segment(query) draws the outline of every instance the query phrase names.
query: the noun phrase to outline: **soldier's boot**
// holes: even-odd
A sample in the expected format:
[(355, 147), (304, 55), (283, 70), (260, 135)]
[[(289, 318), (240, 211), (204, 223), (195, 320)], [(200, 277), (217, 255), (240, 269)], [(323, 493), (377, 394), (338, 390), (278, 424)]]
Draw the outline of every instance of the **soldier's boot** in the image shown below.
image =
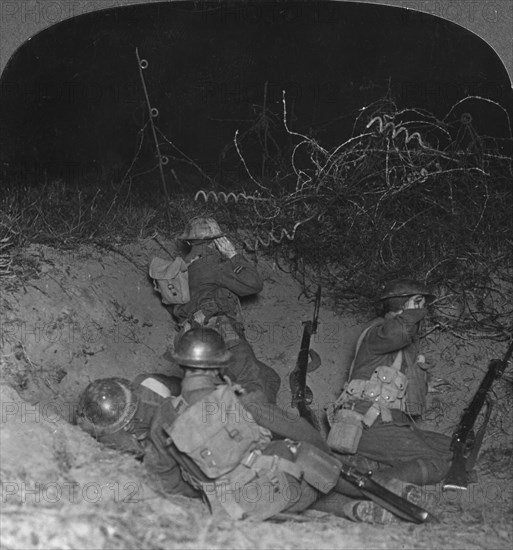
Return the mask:
[[(437, 501), (436, 493), (424, 486), (420, 486), (415, 484), (406, 482), (396, 479), (390, 479), (382, 484), (388, 489), (401, 497), (433, 514)], [(380, 482), (377, 475), (375, 481)]]
[(372, 524), (385, 525), (396, 523), (400, 520), (390, 512), (372, 501), (360, 500), (356, 500), (345, 504), (342, 509), (343, 513), (346, 518), (356, 522), (360, 522)]
[[(377, 472), (373, 477), (375, 481), (383, 485), (399, 495), (405, 496), (409, 501), (423, 508), (432, 514), (439, 499), (439, 494), (437, 494), (435, 485), (442, 480), (446, 472), (446, 465), (441, 461), (429, 459), (416, 459), (416, 460), (405, 462), (389, 469)], [(403, 492), (408, 492), (407, 497)]]

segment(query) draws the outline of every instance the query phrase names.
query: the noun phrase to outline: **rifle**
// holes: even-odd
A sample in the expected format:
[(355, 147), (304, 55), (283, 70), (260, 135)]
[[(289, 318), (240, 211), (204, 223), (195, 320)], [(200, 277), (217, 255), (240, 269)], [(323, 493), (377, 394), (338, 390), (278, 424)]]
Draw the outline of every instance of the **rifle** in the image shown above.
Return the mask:
[[(503, 359), (494, 359), (490, 361), (487, 372), (469, 405), (464, 410), (460, 421), (452, 437), (451, 448), (453, 455), (451, 466), (443, 484), (443, 489), (453, 488), (466, 490), (469, 483), (476, 477), (471, 475), (481, 446), (487, 424), (491, 414), (493, 403), (488, 394), (494, 381), (499, 379), (504, 372), (513, 353), (513, 341), (512, 341)], [(474, 425), (484, 405), (486, 405), (486, 409), (483, 422), (477, 433), (474, 434)]]
[(418, 524), (422, 523), (429, 519), (435, 519), (430, 513), (417, 505), (394, 493), (378, 483), (371, 478), (372, 472), (364, 473), (349, 465), (340, 461), (341, 467), (340, 475), (343, 479), (338, 481), (336, 489), (343, 494), (347, 491), (343, 480), (347, 481), (358, 488), (364, 496), (403, 519)]
[[(310, 424), (320, 431), (321, 425), (310, 407), (312, 393), (310, 389), (306, 384), (306, 377), (307, 371), (312, 371), (320, 366), (320, 358), (310, 347), (311, 336), (316, 333), (317, 329), (321, 298), (321, 286), (319, 285), (315, 295), (313, 319), (303, 322), (303, 333), (299, 352), (295, 368), (289, 376), (289, 383), (292, 394), (292, 400), (291, 405), (297, 408), (301, 417), (305, 418)], [(308, 364), (309, 357), (312, 357), (312, 364)]]

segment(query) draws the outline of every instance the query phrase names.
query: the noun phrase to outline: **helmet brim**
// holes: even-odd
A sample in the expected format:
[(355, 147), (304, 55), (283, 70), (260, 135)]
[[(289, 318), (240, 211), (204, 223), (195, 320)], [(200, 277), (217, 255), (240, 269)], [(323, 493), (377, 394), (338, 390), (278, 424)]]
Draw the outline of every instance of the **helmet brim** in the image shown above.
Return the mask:
[(232, 358), (232, 354), (230, 352), (226, 352), (223, 356), (214, 360), (210, 361), (207, 364), (204, 359), (200, 359), (196, 360), (191, 358), (184, 359), (182, 356), (171, 353), (173, 359), (179, 366), (189, 367), (208, 370), (211, 369), (223, 368), (227, 366)]
[(225, 232), (218, 235), (201, 238), (197, 237), (191, 237), (184, 233), (177, 237), (177, 240), (184, 241), (209, 241), (222, 237), (226, 236)]
[(379, 298), (379, 302), (390, 298), (402, 298), (402, 297), (406, 298), (412, 296), (418, 295), (422, 295), (426, 300), (429, 303), (433, 301), (436, 297), (436, 295), (429, 293), (425, 293), (421, 292), (415, 293), (410, 292), (406, 293), (393, 293), (384, 295)]

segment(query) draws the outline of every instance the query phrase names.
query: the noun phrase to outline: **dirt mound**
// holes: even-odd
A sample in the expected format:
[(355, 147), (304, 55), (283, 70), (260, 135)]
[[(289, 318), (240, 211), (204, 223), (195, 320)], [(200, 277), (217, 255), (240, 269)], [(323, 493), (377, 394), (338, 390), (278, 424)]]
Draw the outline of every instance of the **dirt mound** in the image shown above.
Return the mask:
[[(300, 521), (268, 522), (261, 524), (214, 521), (204, 503), (183, 498), (164, 498), (154, 491), (141, 464), (134, 459), (106, 449), (73, 425), (73, 414), (80, 391), (94, 378), (110, 376), (132, 377), (142, 372), (177, 372), (167, 353), (175, 333), (171, 315), (162, 305), (146, 274), (150, 258), (164, 253), (154, 241), (148, 240), (130, 246), (105, 248), (89, 246), (71, 252), (35, 244), (18, 254), (16, 278), (2, 282), (2, 323), (0, 363), (0, 392), (2, 421), (0, 426), (1, 540), (3, 548), (243, 548), (395, 548), (399, 546), (417, 548), (447, 547), (456, 548), (509, 548), (513, 537), (507, 517), (511, 512), (511, 451), (506, 449), (511, 433), (511, 400), (507, 384), (497, 385), (496, 392), (502, 399), (484, 447), (480, 481), (466, 493), (450, 496), (432, 488), (438, 500), (437, 513), (440, 524), (417, 526), (401, 524), (385, 529), (358, 525), (320, 513), (308, 512)], [(295, 364), (304, 321), (312, 316), (312, 304), (302, 293), (298, 284), (269, 260), (259, 258), (259, 267), (266, 284), (260, 296), (243, 303), (248, 337), (259, 357), (277, 370), (282, 378), (279, 405), (291, 409), (288, 376)], [(447, 393), (435, 397), (430, 408), (430, 423), (449, 434), (480, 378), (492, 350), (449, 339), (428, 339), (426, 353), (439, 360), (435, 373), (448, 379)], [(313, 409), (320, 412), (340, 391), (362, 321), (335, 315), (325, 303), (321, 310), (319, 330), (311, 345), (322, 357), (322, 366), (307, 377), (314, 396)]]
[(32, 246), (23, 252), (23, 271), (27, 274), (27, 266), (31, 267), (33, 277), (22, 276), (3, 297), (4, 318), (3, 339), (8, 348), (4, 352), (5, 369), (25, 398), (40, 400), (42, 394), (70, 401), (88, 383), (97, 377), (114, 375), (132, 378), (135, 373), (169, 368), (168, 362), (162, 358), (171, 337), (171, 319), (166, 309), (158, 306), (158, 300), (146, 278), (145, 260), (136, 254), (125, 256), (93, 247), (85, 247), (77, 251), (62, 251), (46, 246)]
[[(32, 402), (48, 399), (66, 404), (73, 402), (82, 389), (93, 379), (108, 376), (123, 376), (130, 379), (142, 372), (177, 373), (177, 368), (166, 353), (175, 335), (174, 323), (169, 312), (161, 303), (147, 275), (147, 267), (152, 257), (164, 253), (152, 240), (133, 246), (106, 250), (99, 247), (84, 247), (74, 251), (62, 251), (48, 246), (34, 245), (22, 252), (23, 276), (12, 281), (10, 287), (3, 293), (2, 358), (2, 377), (17, 389), (24, 398)], [(294, 366), (303, 329), (302, 322), (312, 316), (312, 307), (297, 284), (270, 262), (261, 259), (259, 266), (266, 283), (265, 291), (257, 298), (248, 300), (244, 305), (248, 339), (257, 353), (277, 369), (284, 379)], [(340, 361), (345, 355), (347, 363), (358, 329), (354, 321), (338, 317), (328, 310), (322, 310), (319, 332), (313, 339), (313, 345), (323, 358), (322, 376), (312, 377), (314, 394), (330, 400), (341, 385), (344, 372)], [(279, 400), (284, 407), (291, 401), (288, 385), (284, 383)]]

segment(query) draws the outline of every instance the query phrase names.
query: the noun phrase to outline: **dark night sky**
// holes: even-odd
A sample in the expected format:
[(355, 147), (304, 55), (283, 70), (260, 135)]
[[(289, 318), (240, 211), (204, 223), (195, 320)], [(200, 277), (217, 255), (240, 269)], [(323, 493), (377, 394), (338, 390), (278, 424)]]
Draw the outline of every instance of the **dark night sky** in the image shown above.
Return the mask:
[[(233, 139), (235, 129), (245, 130), (254, 116), (254, 105), (262, 105), (264, 84), (268, 82), (268, 107), (280, 114), (282, 88), (294, 108), (293, 128), (300, 131), (313, 130), (323, 145), (332, 146), (347, 137), (356, 109), (386, 95), (389, 82), (399, 105), (422, 107), (442, 117), (457, 100), (474, 93), (495, 100), (510, 110), (512, 105), (510, 85), (505, 68), (489, 46), (468, 31), (428, 15), (382, 6), (334, 2), (264, 3), (231, 6), (226, 3), (208, 5), (185, 2), (126, 7), (89, 14), (59, 24), (36, 35), (16, 52), (3, 74), (0, 111), (2, 167), (45, 167), (51, 176), (64, 163), (78, 166), (82, 174), (94, 166), (117, 171), (127, 167), (134, 154), (137, 133), (145, 120), (144, 101), (135, 55), (135, 48), (151, 63), (145, 73), (152, 104), (161, 111), (156, 124), (184, 151), (207, 167), (214, 167), (222, 148)], [(495, 107), (472, 113), (478, 132), (493, 134), (506, 132), (502, 116)], [(149, 167), (153, 161), (150, 147), (140, 161)]]

